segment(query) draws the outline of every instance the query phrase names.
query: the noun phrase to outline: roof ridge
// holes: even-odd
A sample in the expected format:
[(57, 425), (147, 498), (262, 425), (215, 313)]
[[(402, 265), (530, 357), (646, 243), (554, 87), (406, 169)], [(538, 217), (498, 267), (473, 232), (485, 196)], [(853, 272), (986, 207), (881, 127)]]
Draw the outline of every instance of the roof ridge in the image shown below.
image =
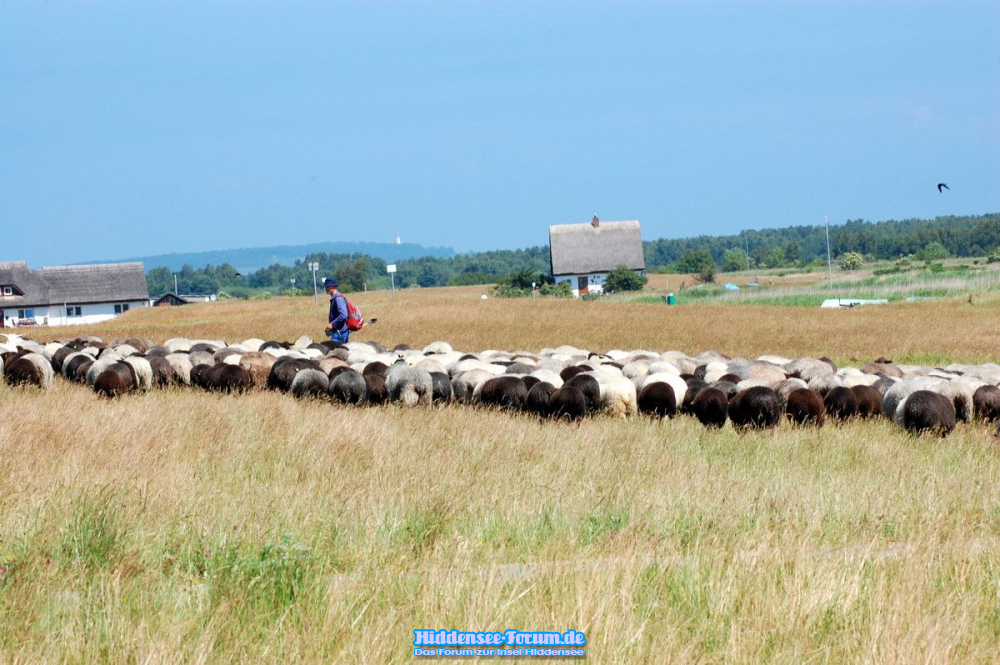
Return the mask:
[(122, 263), (85, 264), (78, 264), (59, 266), (45, 266), (36, 270), (48, 271), (63, 270), (99, 269), (143, 268), (144, 264), (141, 262), (126, 262)]

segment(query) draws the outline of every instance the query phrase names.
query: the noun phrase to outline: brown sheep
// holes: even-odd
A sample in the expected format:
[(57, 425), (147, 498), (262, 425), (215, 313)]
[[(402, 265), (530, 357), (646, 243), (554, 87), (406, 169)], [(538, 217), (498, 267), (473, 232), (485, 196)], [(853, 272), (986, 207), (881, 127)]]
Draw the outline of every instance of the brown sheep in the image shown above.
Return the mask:
[(263, 388), (267, 386), (268, 379), (271, 369), (278, 359), (270, 354), (258, 352), (249, 352), (242, 355), (240, 359), (239, 366), (246, 370), (251, 379), (251, 385), (257, 388)]
[(826, 412), (823, 399), (815, 392), (807, 388), (799, 388), (789, 393), (786, 406), (786, 416), (794, 423), (798, 425), (805, 425), (810, 424), (822, 427)]
[(857, 402), (857, 416), (863, 419), (875, 418), (881, 415), (881, 408), (882, 396), (874, 387), (862, 385), (858, 385), (851, 388)]
[(124, 362), (115, 362), (106, 368), (96, 379), (93, 388), (97, 394), (104, 397), (111, 398), (136, 390), (137, 386), (136, 377), (132, 366)]

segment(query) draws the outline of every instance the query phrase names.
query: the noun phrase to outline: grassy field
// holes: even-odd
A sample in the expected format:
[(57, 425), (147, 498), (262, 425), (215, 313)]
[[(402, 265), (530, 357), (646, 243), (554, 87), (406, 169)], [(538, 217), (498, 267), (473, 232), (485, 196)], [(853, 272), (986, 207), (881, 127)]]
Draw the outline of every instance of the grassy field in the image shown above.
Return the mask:
[[(651, 275), (647, 289), (657, 295), (620, 294), (613, 299), (662, 304), (662, 293), (673, 291), (681, 304), (693, 303), (731, 305), (778, 305), (802, 307), (819, 307), (826, 299), (885, 299), (891, 302), (906, 302), (908, 298), (927, 300), (947, 298), (1000, 299), (1000, 264), (984, 265), (952, 259), (932, 269), (915, 266), (895, 272), (877, 274), (872, 270), (845, 271), (835, 270), (832, 285), (826, 271), (788, 272), (781, 270), (764, 271), (750, 278), (744, 273), (718, 275), (714, 284), (699, 285), (688, 275)], [(730, 291), (723, 288), (729, 282), (741, 287), (739, 291)], [(884, 271), (892, 268), (893, 263), (877, 266)], [(745, 285), (752, 280), (756, 285), (750, 288)]]
[[(1000, 652), (1000, 448), (985, 426), (962, 426), (946, 440), (911, 437), (886, 422), (744, 435), (707, 431), (687, 417), (664, 423), (604, 418), (568, 425), (457, 406), (428, 410), (346, 408), (267, 392), (225, 397), (180, 388), (102, 402), (84, 388), (59, 381), (49, 393), (0, 387), (0, 660), (11, 662), (279, 662), (404, 662), (412, 659), (413, 628), (582, 630), (592, 662), (997, 662)], [(357, 294), (357, 303), (380, 322), (355, 338), (421, 345), (443, 338), (459, 349), (538, 349), (568, 344), (593, 349), (720, 350), (733, 355), (827, 355), (844, 364), (884, 355), (900, 362), (997, 362), (1000, 301), (957, 298), (838, 311), (766, 307), (662, 306), (594, 302), (480, 300), (481, 288)], [(292, 339), (321, 334), (326, 303), (282, 298), (133, 311), (100, 327), (33, 331), (40, 340), (86, 335), (117, 336)]]

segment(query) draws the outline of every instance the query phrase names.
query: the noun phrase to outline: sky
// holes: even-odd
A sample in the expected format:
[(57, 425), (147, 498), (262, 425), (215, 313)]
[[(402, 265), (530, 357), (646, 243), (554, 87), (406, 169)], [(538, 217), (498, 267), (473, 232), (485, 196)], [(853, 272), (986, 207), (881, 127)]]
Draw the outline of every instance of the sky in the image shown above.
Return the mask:
[(477, 0), (460, 2), (59, 1), (4, 0), (0, 8), (0, 260), (27, 260), (32, 267), (154, 254), (327, 241), (411, 242), (474, 251), (546, 244), (549, 224), (625, 219), (641, 219), (644, 240), (735, 233), (746, 228), (868, 221), (1000, 212), (1000, 2), (768, 2), (575, 2)]

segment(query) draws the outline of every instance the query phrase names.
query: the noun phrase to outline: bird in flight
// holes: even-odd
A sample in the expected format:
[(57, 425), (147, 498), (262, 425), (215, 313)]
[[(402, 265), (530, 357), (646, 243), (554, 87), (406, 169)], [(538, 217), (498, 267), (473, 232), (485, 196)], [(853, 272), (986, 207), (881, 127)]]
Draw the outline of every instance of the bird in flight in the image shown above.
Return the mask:
[(947, 185), (946, 183), (938, 183), (937, 186), (939, 193), (943, 193), (944, 188), (945, 189), (950, 189)]

